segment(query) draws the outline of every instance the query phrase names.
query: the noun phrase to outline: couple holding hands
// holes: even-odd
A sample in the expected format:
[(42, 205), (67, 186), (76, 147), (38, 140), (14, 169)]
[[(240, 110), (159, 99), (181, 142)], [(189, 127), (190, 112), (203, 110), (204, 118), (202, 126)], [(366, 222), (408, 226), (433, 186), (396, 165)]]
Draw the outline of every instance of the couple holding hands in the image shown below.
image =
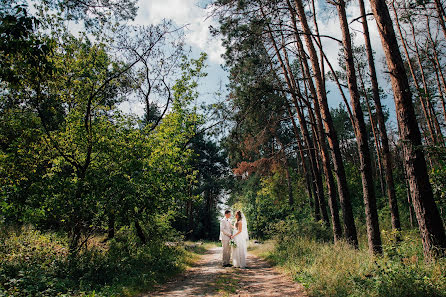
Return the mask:
[[(245, 217), (240, 210), (235, 213), (235, 222), (233, 225), (231, 222), (231, 211), (226, 209), (224, 217), (220, 222), (220, 239), (222, 243), (223, 251), (223, 267), (229, 267), (233, 266), (239, 268), (246, 268), (246, 263), (247, 247), (249, 239), (247, 225)], [(232, 253), (232, 266), (230, 263), (231, 255)]]

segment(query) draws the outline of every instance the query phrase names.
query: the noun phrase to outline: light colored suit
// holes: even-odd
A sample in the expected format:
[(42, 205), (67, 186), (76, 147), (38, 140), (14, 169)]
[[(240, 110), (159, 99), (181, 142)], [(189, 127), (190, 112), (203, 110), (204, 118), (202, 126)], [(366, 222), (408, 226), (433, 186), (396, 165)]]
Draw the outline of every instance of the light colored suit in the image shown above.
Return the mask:
[(232, 226), (230, 221), (225, 216), (220, 222), (220, 240), (222, 241), (223, 253), (223, 265), (226, 265), (230, 263), (230, 247), (229, 245), (230, 237), (232, 234)]

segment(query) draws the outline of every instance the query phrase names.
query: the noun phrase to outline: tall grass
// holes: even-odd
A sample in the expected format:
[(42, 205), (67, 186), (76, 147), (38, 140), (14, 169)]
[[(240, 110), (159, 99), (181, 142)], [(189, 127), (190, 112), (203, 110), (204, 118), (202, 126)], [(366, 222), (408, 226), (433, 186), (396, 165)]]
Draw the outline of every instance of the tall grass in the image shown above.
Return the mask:
[(182, 246), (167, 246), (162, 242), (153, 241), (146, 245), (142, 245), (125, 230), (118, 233), (116, 238), (105, 244), (96, 244), (72, 259), (68, 253), (68, 245), (65, 237), (54, 233), (42, 233), (32, 228), (0, 229), (0, 296), (132, 296), (138, 293), (148, 291), (155, 285), (163, 282), (171, 276), (183, 270), (196, 256), (201, 250), (186, 248)]
[(446, 262), (444, 258), (430, 263), (425, 263), (422, 257), (421, 244), (415, 232), (408, 232), (402, 235), (404, 241), (397, 243), (392, 240), (393, 236), (384, 233), (384, 254), (379, 257), (371, 256), (366, 249), (357, 250), (343, 242), (336, 244), (317, 240), (310, 236), (303, 236), (301, 230), (288, 226), (281, 231), (277, 230), (275, 242), (269, 242), (269, 248), (255, 251), (276, 264), (284, 268), (298, 282), (302, 283), (306, 288), (310, 296), (384, 296), (389, 297), (396, 296), (446, 296)]

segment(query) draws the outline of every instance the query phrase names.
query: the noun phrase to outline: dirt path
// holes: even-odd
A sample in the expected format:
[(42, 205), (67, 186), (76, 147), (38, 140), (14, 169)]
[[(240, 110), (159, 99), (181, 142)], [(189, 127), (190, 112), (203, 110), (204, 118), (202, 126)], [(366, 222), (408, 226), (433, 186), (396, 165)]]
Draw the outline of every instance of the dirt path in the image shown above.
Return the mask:
[(208, 296), (305, 296), (304, 290), (302, 286), (294, 282), (284, 275), (280, 273), (263, 260), (249, 253), (248, 252), (247, 263), (248, 268), (244, 269), (228, 268), (221, 267), (221, 248), (212, 248), (204, 255), (200, 259), (195, 266), (189, 269), (183, 274), (167, 283), (156, 291), (145, 296)]

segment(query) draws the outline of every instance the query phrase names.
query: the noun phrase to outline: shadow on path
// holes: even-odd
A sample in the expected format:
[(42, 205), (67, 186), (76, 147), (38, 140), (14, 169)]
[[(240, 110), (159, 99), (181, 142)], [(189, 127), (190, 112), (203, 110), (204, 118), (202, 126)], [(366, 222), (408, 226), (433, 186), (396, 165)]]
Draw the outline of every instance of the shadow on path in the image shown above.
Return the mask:
[(288, 277), (274, 269), (269, 263), (249, 253), (248, 252), (247, 263), (248, 269), (235, 269), (236, 273), (238, 273), (240, 277), (239, 286), (240, 288), (234, 296), (266, 296), (270, 297), (275, 296), (306, 296), (303, 286), (293, 281)]
[[(247, 296), (266, 296), (270, 297), (277, 296), (306, 296), (304, 289), (300, 284), (296, 283), (273, 268), (265, 261), (253, 255), (248, 253), (247, 262), (248, 269), (226, 268), (221, 267), (221, 247), (217, 247), (211, 249), (206, 252), (195, 265), (182, 274), (163, 285), (154, 292), (141, 296), (147, 297), (168, 296)], [(229, 276), (234, 282), (232, 292), (223, 290), (223, 293), (216, 285), (223, 276), (227, 278)]]

